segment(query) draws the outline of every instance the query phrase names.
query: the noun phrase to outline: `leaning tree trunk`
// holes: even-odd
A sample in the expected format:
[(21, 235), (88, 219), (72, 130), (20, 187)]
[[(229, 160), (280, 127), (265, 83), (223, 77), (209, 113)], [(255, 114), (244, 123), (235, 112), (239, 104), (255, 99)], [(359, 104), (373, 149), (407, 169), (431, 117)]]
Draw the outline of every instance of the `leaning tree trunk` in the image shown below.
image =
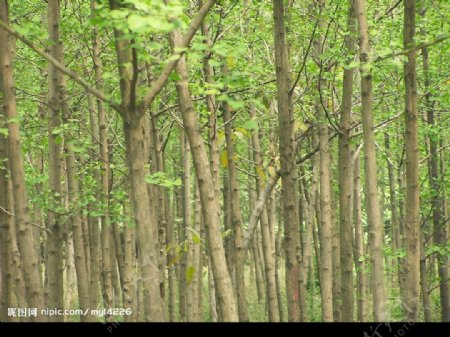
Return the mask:
[[(203, 216), (204, 220), (212, 270), (215, 284), (215, 290), (218, 297), (218, 304), (221, 316), (224, 321), (238, 321), (238, 316), (230, 276), (228, 272), (220, 229), (220, 207), (218, 197), (216, 193), (205, 146), (202, 139), (198, 121), (194, 110), (188, 85), (188, 76), (186, 60), (183, 55), (177, 63), (176, 70), (180, 78), (176, 84), (179, 102), (182, 115), (184, 128), (189, 141), (196, 173), (202, 207)], [(178, 31), (171, 32), (171, 39), (172, 49), (180, 45), (181, 37)]]

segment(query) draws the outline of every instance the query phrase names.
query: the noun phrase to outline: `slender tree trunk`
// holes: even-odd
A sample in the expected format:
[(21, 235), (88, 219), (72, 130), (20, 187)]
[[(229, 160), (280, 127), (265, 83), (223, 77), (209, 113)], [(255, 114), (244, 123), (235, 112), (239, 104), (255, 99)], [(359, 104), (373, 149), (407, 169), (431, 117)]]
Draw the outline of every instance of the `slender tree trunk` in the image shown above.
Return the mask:
[(365, 252), (364, 245), (364, 233), (362, 225), (362, 212), (361, 197), (360, 174), (360, 148), (358, 148), (353, 155), (352, 161), (354, 162), (353, 169), (353, 218), (355, 237), (355, 244), (354, 255), (357, 277), (357, 292), (356, 296), (357, 302), (357, 322), (363, 322), (367, 321), (367, 312), (366, 289), (365, 257), (364, 256)]
[[(136, 289), (135, 264), (136, 264), (135, 257), (135, 228), (130, 226), (127, 223), (124, 227), (124, 284), (122, 289), (123, 299), (123, 307), (131, 309), (131, 315), (125, 316), (125, 322), (132, 322), (137, 321), (138, 317), (136, 309), (136, 295), (135, 297)], [(129, 211), (125, 204), (123, 207), (124, 211), (124, 214), (129, 220), (131, 223), (131, 218), (129, 218)]]
[[(406, 247), (405, 272), (405, 297), (403, 302), (404, 318), (408, 321), (417, 321), (419, 313), (420, 271), (420, 236), (419, 207), (419, 161), (418, 138), (418, 119), (416, 71), (416, 52), (412, 52), (407, 55), (408, 61), (404, 66), (405, 96), (405, 149), (406, 157), (405, 166), (406, 170), (405, 221)], [(414, 43), (415, 31), (415, 0), (404, 0), (404, 28), (403, 35), (404, 49), (408, 48)]]
[(280, 322), (285, 322), (283, 299), (282, 298), (280, 274), (280, 268), (282, 257), (282, 239), (283, 241), (282, 234), (282, 226), (278, 225), (278, 229), (277, 233), (275, 249), (275, 281), (277, 294), (277, 298), (279, 313)]
[[(17, 233), (17, 224), (14, 219), (11, 215), (9, 225), (9, 233), (8, 233), (10, 240), (9, 246), (11, 250), (11, 272), (12, 270), (11, 281), (12, 281), (15, 299), (16, 300), (11, 302), (18, 307), (23, 308), (28, 305), (27, 296), (26, 286), (24, 276), (25, 272), (23, 269), (23, 265), (21, 262), (21, 254), (19, 251)], [(8, 202), (10, 206), (10, 209), (14, 209), (14, 201), (12, 197), (13, 190), (13, 186), (10, 179), (8, 186), (8, 193), (5, 194), (9, 197)], [(26, 318), (18, 318), (17, 321), (24, 321)]]
[(210, 260), (210, 258), (208, 258), (208, 283), (209, 295), (210, 311), (211, 321), (214, 322), (218, 322), (218, 316), (216, 299), (217, 297), (215, 292), (215, 288), (214, 279), (212, 273), (212, 268)]
[[(73, 308), (75, 303), (76, 289), (76, 277), (74, 257), (75, 253), (74, 250), (72, 233), (68, 233), (64, 235), (64, 242), (66, 246), (65, 266), (63, 271), (64, 273), (64, 291), (65, 295), (64, 302), (64, 307), (69, 308)], [(63, 316), (62, 320), (67, 322), (68, 318), (67, 316)], [(66, 210), (68, 210), (68, 203), (66, 200)]]
[(278, 119), (279, 123), (279, 144), (282, 187), (282, 197), (283, 217), (285, 240), (285, 249), (286, 253), (285, 260), (286, 276), (285, 274), (286, 293), (288, 304), (288, 318), (290, 322), (299, 321), (300, 317), (298, 279), (299, 281), (299, 264), (297, 255), (299, 251), (300, 242), (297, 209), (297, 197), (295, 180), (294, 131), (293, 125), (294, 119), (291, 104), (292, 98), (290, 92), (289, 66), (285, 24), (284, 19), (284, 0), (273, 0), (274, 33), (275, 45), (275, 55), (277, 86)]
[[(235, 286), (235, 266), (236, 262), (234, 242), (234, 233), (232, 228), (231, 219), (231, 203), (229, 183), (229, 174), (228, 170), (224, 171), (222, 176), (223, 188), (223, 211), (224, 235), (224, 241), (225, 255), (229, 273), (232, 281), (233, 287)], [(226, 151), (225, 149), (221, 156), (223, 156)], [(226, 167), (222, 165), (223, 169)]]
[[(352, 250), (353, 252), (352, 238), (353, 234), (351, 216), (351, 197), (352, 193), (351, 188), (352, 184), (351, 181), (352, 174), (351, 169), (351, 154), (349, 141), (352, 101), (354, 69), (344, 69), (343, 88), (340, 123), (339, 128), (340, 130), (338, 148), (339, 195), (340, 244), (342, 301), (341, 305), (342, 321), (349, 322), (354, 321), (354, 299)], [(351, 56), (355, 49), (354, 36), (356, 29), (356, 23), (354, 17), (353, 1), (349, 1), (348, 18), (348, 35), (345, 36), (345, 43), (346, 51)], [(347, 63), (353, 62), (353, 57), (349, 57)]]
[(432, 313), (431, 300), (430, 300), (427, 270), (427, 262), (425, 254), (426, 243), (424, 239), (424, 235), (421, 231), (420, 260), (420, 284), (421, 288), (420, 288), (422, 300), (424, 316), (424, 322), (432, 322)]
[[(196, 268), (197, 272), (197, 317), (198, 321), (201, 322), (204, 320), (203, 313), (203, 278), (204, 256), (204, 252), (202, 248), (201, 242), (205, 242), (205, 234), (203, 218), (201, 208), (200, 196), (197, 192), (196, 197), (196, 208), (197, 206), (196, 214), (198, 214), (199, 224), (198, 230), (199, 234), (199, 242), (196, 242), (195, 251), (197, 258), (197, 264)], [(198, 190), (198, 186), (196, 183), (196, 191)]]
[[(231, 225), (234, 235), (234, 242), (236, 265), (235, 264), (236, 282), (236, 290), (238, 309), (239, 320), (242, 322), (248, 322), (249, 320), (245, 288), (244, 270), (245, 262), (245, 254), (243, 240), (242, 221), (242, 217), (240, 209), (240, 191), (235, 160), (235, 152), (233, 140), (233, 126), (230, 106), (225, 102), (223, 102), (223, 119), (225, 126), (225, 133), (229, 180), (229, 186), (231, 210)], [(224, 75), (226, 76), (228, 71), (224, 65)]]
[[(13, 307), (12, 302), (13, 285), (12, 282), (11, 249), (10, 245), (9, 228), (12, 215), (9, 203), (8, 183), (7, 160), (7, 139), (5, 135), (0, 135), (0, 162), (4, 163), (2, 167), (0, 167), (0, 268), (1, 272), (0, 313), (0, 321), (4, 322), (12, 320), (7, 314), (8, 308)], [(3, 112), (3, 104), (1, 105), (0, 122), (2, 126), (5, 120)]]
[[(28, 305), (37, 308), (38, 314), (36, 320), (41, 321), (45, 321), (46, 317), (40, 315), (40, 310), (45, 307), (41, 276), (39, 270), (39, 256), (36, 256), (34, 249), (33, 236), (31, 227), (27, 193), (25, 185), (25, 177), (24, 166), (21, 151), (21, 142), (18, 123), (12, 121), (17, 115), (16, 99), (13, 78), (11, 59), (11, 47), (9, 34), (4, 30), (0, 30), (0, 45), (3, 46), (0, 50), (0, 87), (2, 94), (3, 111), (6, 120), (10, 121), (7, 125), (8, 130), (7, 143), (8, 160), (11, 177), (14, 205), (15, 222), (17, 226), (17, 236), (14, 234), (11, 239), (17, 238), (22, 266)], [(8, 1), (2, 0), (0, 3), (0, 17), (3, 21), (8, 22)]]
[[(437, 148), (438, 148), (438, 142), (435, 138), (430, 136), (429, 139), (430, 148), (429, 167), (429, 179), (432, 192), (431, 200), (432, 210), (433, 234), (434, 241), (437, 245), (444, 247), (448, 239), (448, 233), (445, 226), (444, 205), (444, 201), (439, 191), (441, 190), (438, 164), (439, 160)], [(449, 273), (448, 258), (446, 254), (439, 254), (437, 258), (440, 294), (441, 314), (441, 320), (444, 322), (450, 322), (450, 303), (449, 280)], [(427, 114), (427, 120), (430, 127), (436, 127), (436, 120), (433, 106), (432, 95), (430, 91), (428, 48), (422, 48), (423, 65), (423, 69), (425, 80), (425, 98)]]
[[(322, 297), (322, 317), (323, 321), (328, 322), (333, 321), (333, 316), (335, 312), (334, 307), (333, 294), (333, 263), (332, 230), (333, 224), (332, 225), (331, 189), (331, 174), (330, 170), (331, 166), (330, 152), (328, 140), (328, 126), (325, 121), (320, 121), (319, 127), (320, 169), (320, 191), (321, 215), (320, 220), (321, 229), (320, 233), (321, 265), (320, 265)], [(326, 118), (322, 113), (321, 118)]]
[[(271, 244), (267, 206), (265, 206), (262, 210), (260, 218), (260, 224), (262, 239), (263, 253), (265, 268), (265, 273), (267, 288), (267, 297), (269, 316), (269, 321), (273, 322), (277, 322), (280, 320), (279, 316), (278, 303), (275, 278), (275, 251)], [(263, 161), (259, 135), (257, 131), (256, 131), (251, 134), (251, 139), (253, 150), (253, 159), (255, 163), (256, 189), (257, 189), (258, 199), (265, 189), (267, 182), (267, 180), (263, 170)], [(250, 118), (256, 121), (256, 110), (254, 105), (249, 106)]]
[[(167, 229), (166, 236), (167, 258), (168, 286), (168, 306), (169, 322), (176, 322), (176, 263), (175, 265), (176, 257), (176, 243), (173, 211), (176, 211), (175, 202), (172, 203), (173, 209), (170, 208), (170, 197), (168, 193), (165, 198), (166, 208), (166, 215)], [(174, 196), (177, 194), (174, 192)]]
[[(151, 200), (146, 181), (147, 170), (145, 166), (148, 162), (147, 153), (148, 125), (137, 107), (136, 92), (138, 62), (136, 50), (131, 45), (131, 41), (124, 38), (124, 32), (115, 29), (115, 44), (119, 69), (121, 97), (121, 113), (125, 138), (126, 160), (129, 172), (131, 197), (136, 228), (139, 268), (142, 287), (142, 299), (146, 321), (162, 321), (164, 317), (164, 311), (160, 288), (161, 278), (159, 267), (159, 258), (157, 218), (151, 207)], [(118, 9), (121, 5), (115, 0), (110, 0), (110, 9)]]
[[(183, 122), (190, 146), (193, 158), (200, 195), (209, 251), (211, 259), (211, 263), (221, 315), (224, 321), (238, 321), (238, 316), (230, 277), (227, 268), (221, 235), (219, 227), (220, 221), (220, 209), (218, 197), (215, 190), (207, 155), (206, 149), (202, 139), (197, 118), (193, 106), (188, 86), (188, 76), (186, 60), (184, 56), (182, 56), (175, 67), (180, 77), (176, 84), (179, 102), (182, 114)], [(175, 48), (180, 44), (180, 33), (174, 30), (171, 34), (171, 39), (172, 47)]]
[[(185, 133), (182, 133), (180, 137), (182, 137), (181, 142), (182, 149), (181, 158), (183, 167), (182, 176), (182, 196), (183, 218), (183, 222), (179, 227), (179, 241), (184, 247), (188, 247), (187, 236), (187, 232), (191, 227), (191, 159), (189, 143)], [(180, 265), (179, 288), (179, 314), (181, 320), (185, 320), (186, 316), (187, 296), (188, 289), (187, 288), (186, 274), (187, 268), (187, 259), (186, 255), (190, 252), (185, 249), (185, 253), (181, 256)]]
[[(98, 122), (98, 129), (93, 135), (98, 135), (99, 145), (99, 151), (101, 163), (99, 182), (101, 187), (98, 197), (104, 210), (100, 218), (101, 230), (98, 227), (97, 219), (95, 217), (92, 232), (93, 237), (92, 241), (93, 247), (91, 248), (101, 256), (101, 267), (98, 263), (96, 258), (93, 262), (92, 270), (101, 270), (101, 279), (97, 275), (94, 275), (91, 283), (91, 296), (95, 293), (96, 298), (92, 301), (97, 305), (98, 291), (98, 285), (101, 280), (103, 302), (105, 308), (113, 307), (113, 285), (112, 280), (113, 276), (112, 271), (113, 265), (112, 256), (112, 243), (111, 226), (109, 222), (109, 172), (109, 160), (107, 132), (106, 114), (102, 100), (97, 100)], [(93, 28), (93, 60), (96, 83), (96, 87), (101, 93), (103, 90), (103, 68), (100, 56), (101, 50), (97, 27)], [(95, 1), (91, 0), (91, 11), (95, 11)], [(105, 318), (110, 319), (107, 315)], [(98, 172), (96, 175), (98, 180)]]
[(373, 308), (373, 319), (376, 321), (381, 321), (386, 313), (385, 308), (386, 295), (385, 294), (384, 274), (383, 251), (383, 231), (382, 222), (380, 216), (380, 207), (378, 194), (377, 167), (374, 128), (374, 121), (372, 109), (372, 75), (369, 66), (371, 51), (369, 41), (369, 33), (367, 19), (366, 0), (355, 0), (355, 7), (358, 24), (360, 51), (360, 60), (362, 64), (360, 68), (361, 78), (362, 114), (363, 127), (364, 157), (366, 205), (369, 228), (370, 253), (371, 267), (371, 288)]
[(187, 285), (187, 302), (186, 309), (188, 322), (199, 322), (201, 318), (198, 310), (199, 294), (199, 282), (201, 282), (201, 270), (199, 269), (200, 255), (200, 246), (201, 206), (199, 196), (198, 187), (194, 184), (195, 189), (194, 194), (194, 208), (193, 227), (189, 231), (188, 235), (189, 249), (187, 259), (187, 265), (193, 272), (192, 278)]
[[(394, 167), (392, 161), (387, 156), (387, 163), (389, 184), (390, 202), (391, 219), (392, 233), (392, 242), (393, 252), (397, 252), (401, 247), (400, 236), (398, 206), (397, 192), (395, 174)], [(393, 270), (399, 273), (401, 264), (401, 259), (397, 259), (392, 261)], [(390, 137), (388, 132), (385, 132), (385, 147), (388, 154), (391, 148), (390, 143)], [(397, 277), (398, 285), (399, 287), (403, 287), (402, 286), (400, 281), (401, 277)]]
[[(63, 229), (60, 216), (59, 214), (63, 213), (61, 177), (61, 120), (61, 105), (60, 88), (62, 75), (53, 64), (49, 64), (48, 89), (48, 99), (49, 103), (48, 120), (48, 138), (49, 158), (48, 162), (49, 176), (49, 186), (50, 192), (49, 199), (48, 222), (49, 233), (47, 242), (48, 248), (48, 258), (46, 266), (46, 271), (48, 279), (48, 307), (61, 309), (64, 307), (63, 274)], [(50, 0), (48, 3), (48, 29), (49, 39), (51, 44), (49, 48), (51, 57), (59, 61), (62, 59), (62, 54), (59, 29), (60, 11), (60, 0)], [(65, 316), (56, 315), (49, 318), (54, 321), (62, 321)]]
[[(76, 211), (71, 214), (71, 228), (73, 235), (73, 240), (75, 256), (75, 263), (77, 283), (79, 308), (84, 312), (91, 306), (90, 297), (89, 280), (86, 263), (87, 261), (85, 254), (83, 237), (82, 220), (80, 215)], [(67, 176), (69, 201), (71, 205), (77, 205), (79, 202), (79, 189), (78, 180), (76, 177), (76, 172), (75, 155), (71, 144), (70, 139), (66, 139), (65, 145)], [(81, 322), (86, 322), (95, 321), (94, 317), (89, 314), (87, 315), (80, 315)], [(64, 98), (67, 95), (63, 95)]]

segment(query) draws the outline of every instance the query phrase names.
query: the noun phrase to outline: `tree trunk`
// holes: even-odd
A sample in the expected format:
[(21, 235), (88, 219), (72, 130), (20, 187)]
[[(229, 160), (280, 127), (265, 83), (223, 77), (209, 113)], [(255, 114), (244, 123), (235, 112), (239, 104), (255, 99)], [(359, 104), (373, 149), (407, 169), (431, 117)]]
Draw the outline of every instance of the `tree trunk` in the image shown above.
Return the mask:
[(290, 322), (300, 321), (299, 294), (298, 284), (299, 278), (299, 260), (297, 255), (299, 251), (300, 243), (297, 209), (297, 195), (296, 190), (294, 138), (292, 99), (290, 89), (288, 51), (286, 39), (286, 31), (284, 17), (284, 0), (273, 0), (274, 33), (276, 73), (277, 81), (277, 97), (279, 129), (279, 145), (282, 186), (282, 199), (283, 217), (285, 240), (285, 263), (286, 273), (285, 277), (286, 289), (286, 295), (288, 303), (288, 318)]
[[(182, 114), (183, 122), (190, 146), (193, 158), (200, 195), (208, 245), (213, 273), (221, 316), (224, 321), (237, 321), (238, 317), (231, 283), (231, 279), (227, 269), (222, 239), (219, 227), (220, 221), (220, 209), (218, 197), (215, 190), (205, 146), (202, 139), (197, 118), (193, 106), (188, 86), (188, 76), (186, 60), (184, 56), (182, 56), (175, 67), (180, 77), (176, 84), (179, 102)], [(172, 48), (176, 48), (180, 43), (180, 33), (172, 30), (171, 37)]]
[(156, 220), (149, 207), (150, 201), (145, 179), (147, 172), (145, 165), (146, 161), (145, 157), (144, 140), (144, 119), (141, 119), (137, 124), (124, 122), (124, 129), (126, 144), (127, 162), (129, 169), (129, 173), (131, 189), (131, 197), (134, 217), (136, 224), (139, 266), (142, 282), (142, 301), (144, 306), (145, 316), (145, 321), (162, 321), (164, 316), (162, 302), (160, 294), (160, 274), (158, 266), (159, 252), (156, 242), (157, 238), (156, 233)]
[(200, 242), (201, 236), (200, 232), (201, 220), (201, 206), (199, 196), (198, 187), (194, 184), (195, 191), (194, 194), (194, 208), (193, 227), (189, 229), (187, 237), (189, 245), (189, 249), (187, 253), (187, 265), (193, 275), (187, 285), (187, 302), (186, 309), (188, 322), (199, 322), (201, 318), (198, 305), (199, 299), (199, 284), (201, 280), (202, 271), (199, 269), (200, 257)]
[[(448, 233), (445, 226), (444, 205), (444, 199), (438, 191), (441, 190), (438, 164), (439, 160), (437, 148), (438, 148), (438, 142), (435, 137), (429, 136), (430, 151), (429, 164), (429, 183), (432, 191), (431, 200), (432, 209), (433, 235), (435, 244), (444, 247), (448, 239)], [(448, 258), (446, 254), (439, 254), (437, 258), (440, 294), (441, 314), (441, 320), (444, 322), (450, 322), (450, 302)], [(423, 71), (425, 79), (425, 101), (427, 113), (427, 121), (431, 128), (437, 125), (433, 106), (432, 95), (430, 91), (428, 48), (422, 48), (423, 66)]]
[[(75, 265), (77, 280), (78, 297), (79, 307), (84, 312), (91, 306), (90, 298), (89, 279), (87, 269), (87, 260), (85, 255), (82, 222), (81, 216), (79, 215), (77, 211), (72, 211), (71, 220), (71, 228), (73, 235), (73, 241), (75, 256)], [(76, 171), (75, 156), (71, 142), (71, 139), (66, 139), (65, 146), (68, 190), (69, 200), (71, 205), (78, 205), (79, 201), (79, 189), (78, 180), (76, 177)], [(95, 321), (95, 317), (90, 315), (80, 315), (81, 322), (86, 322)], [(67, 96), (63, 94), (62, 97)]]
[[(354, 298), (353, 275), (353, 252), (352, 238), (353, 234), (351, 216), (351, 179), (352, 175), (351, 166), (351, 154), (349, 140), (352, 103), (353, 83), (354, 69), (344, 69), (343, 88), (340, 123), (339, 127), (338, 150), (339, 194), (340, 247), (341, 269), (341, 288), (342, 301), (341, 305), (342, 321), (351, 323), (354, 319)], [(348, 33), (350, 34), (345, 36), (345, 45), (346, 51), (349, 55), (353, 55), (355, 45), (353, 37), (356, 29), (356, 25), (354, 15), (353, 1), (349, 1), (348, 18)], [(348, 57), (347, 63), (353, 62), (353, 57)]]
[[(419, 312), (420, 273), (420, 241), (419, 202), (419, 161), (418, 138), (418, 120), (416, 70), (416, 55), (414, 51), (407, 55), (409, 61), (404, 64), (405, 98), (405, 152), (406, 156), (405, 165), (406, 170), (405, 221), (406, 246), (405, 273), (405, 289), (403, 305), (404, 317), (406, 321), (417, 321)], [(404, 22), (403, 41), (405, 49), (410, 47), (414, 44), (415, 30), (415, 0), (404, 0)]]
[(357, 322), (363, 322), (367, 321), (366, 281), (365, 264), (364, 233), (362, 223), (361, 189), (360, 184), (360, 148), (358, 148), (353, 155), (352, 161), (354, 162), (353, 169), (353, 218), (355, 237), (354, 259), (356, 268), (357, 278), (357, 292), (356, 296), (357, 302)]
[[(399, 222), (398, 205), (397, 192), (395, 174), (394, 167), (392, 161), (387, 156), (387, 163), (389, 184), (390, 202), (391, 219), (392, 235), (392, 244), (393, 252), (397, 252), (401, 247)], [(402, 263), (400, 257), (396, 261), (392, 260), (392, 267), (394, 271), (397, 271), (397, 274), (400, 275), (400, 267)], [(385, 132), (385, 148), (389, 155), (390, 148), (390, 137), (388, 132)], [(402, 288), (401, 280), (401, 276), (397, 276), (397, 281), (399, 287)]]
[[(0, 30), (0, 45), (3, 46), (0, 50), (0, 87), (2, 94), (3, 111), (6, 120), (10, 120), (8, 124), (7, 148), (9, 165), (11, 177), (14, 207), (15, 222), (17, 226), (17, 240), (19, 247), (28, 305), (37, 308), (38, 316), (33, 320), (41, 321), (45, 321), (46, 317), (40, 315), (40, 310), (45, 308), (44, 298), (41, 277), (39, 270), (39, 256), (36, 256), (34, 249), (33, 237), (28, 206), (28, 199), (25, 184), (25, 177), (24, 166), (21, 151), (21, 142), (18, 123), (11, 120), (16, 118), (17, 114), (16, 100), (11, 61), (11, 48), (9, 34), (4, 30)], [(0, 17), (4, 22), (8, 22), (8, 1), (2, 0), (0, 3)], [(16, 239), (15, 233), (10, 239)]]
[[(233, 140), (233, 126), (230, 106), (225, 102), (223, 102), (223, 119), (225, 126), (225, 133), (228, 169), (229, 177), (229, 186), (231, 210), (231, 227), (234, 234), (234, 244), (236, 264), (235, 266), (236, 280), (236, 291), (238, 308), (239, 322), (248, 322), (249, 320), (245, 288), (244, 270), (245, 264), (245, 254), (243, 240), (242, 221), (242, 217), (240, 209), (240, 191), (235, 160), (235, 152)], [(227, 76), (228, 71), (225, 65), (223, 69), (224, 76)]]
[[(124, 284), (122, 289), (123, 297), (123, 307), (131, 309), (131, 315), (125, 316), (125, 322), (135, 322), (138, 318), (136, 308), (136, 299), (135, 295), (136, 289), (136, 279), (134, 274), (135, 266), (135, 228), (130, 226), (126, 224), (124, 227)], [(129, 217), (129, 212), (128, 208), (124, 204), (124, 215)], [(128, 218), (130, 222), (130, 224), (132, 219)]]
[[(0, 162), (4, 163), (0, 168), (0, 268), (1, 272), (0, 313), (0, 321), (4, 322), (11, 321), (7, 314), (8, 308), (13, 307), (12, 302), (13, 287), (12, 280), (11, 252), (9, 230), (12, 215), (9, 200), (8, 186), (9, 182), (7, 167), (7, 139), (5, 135), (0, 135)], [(0, 120), (1, 126), (5, 121), (5, 117), (3, 113), (3, 103), (1, 106)]]
[(372, 109), (372, 76), (369, 63), (371, 51), (369, 41), (369, 33), (367, 19), (366, 0), (355, 0), (355, 7), (358, 24), (360, 51), (360, 60), (362, 64), (360, 68), (361, 78), (362, 113), (364, 156), (366, 206), (369, 229), (370, 252), (371, 268), (371, 288), (373, 308), (373, 320), (378, 321), (382, 321), (386, 313), (385, 306), (386, 297), (385, 292), (384, 278), (383, 243), (383, 231), (382, 222), (380, 216), (380, 207), (378, 194), (377, 167), (374, 128), (374, 121)]
[[(147, 170), (145, 166), (148, 162), (147, 154), (148, 124), (138, 109), (136, 97), (137, 67), (138, 63), (136, 50), (131, 45), (131, 41), (124, 38), (124, 32), (115, 29), (115, 44), (120, 76), (121, 104), (121, 116), (123, 120), (123, 128), (125, 137), (126, 159), (130, 181), (130, 191), (134, 217), (136, 224), (139, 269), (141, 278), (142, 290), (142, 301), (144, 309), (144, 321), (164, 321), (164, 311), (160, 288), (161, 278), (159, 267), (159, 258), (157, 218), (151, 207), (151, 200), (146, 181)], [(117, 9), (121, 7), (116, 0), (110, 0), (110, 9)]]
[[(48, 307), (61, 309), (64, 307), (63, 270), (63, 226), (61, 222), (61, 218), (59, 214), (63, 213), (61, 178), (61, 142), (62, 136), (61, 124), (62, 120), (61, 115), (61, 104), (60, 89), (62, 76), (55, 66), (49, 63), (48, 78), (48, 100), (49, 104), (48, 117), (48, 144), (49, 158), (48, 162), (49, 178), (49, 196), (48, 227), (50, 231), (48, 235), (47, 242), (48, 259), (46, 266), (46, 274), (48, 279), (47, 298), (48, 298)], [(59, 35), (60, 5), (60, 0), (48, 0), (48, 30), (50, 45), (49, 50), (52, 57), (58, 61), (62, 60), (62, 48)], [(53, 321), (63, 321), (64, 316), (56, 315), (49, 319)]]
[[(259, 222), (260, 222), (265, 270), (267, 289), (267, 298), (269, 317), (269, 321), (274, 322), (280, 321), (279, 315), (277, 294), (276, 290), (275, 273), (275, 252), (274, 248), (271, 244), (271, 239), (269, 227), (269, 221), (267, 209), (265, 205), (262, 210)], [(251, 139), (253, 150), (253, 160), (255, 163), (256, 188), (259, 201), (261, 193), (266, 189), (267, 180), (263, 170), (263, 162), (260, 141), (258, 132), (254, 131), (251, 135)], [(249, 108), (251, 118), (256, 121), (257, 119), (255, 106), (251, 105)]]
[[(183, 218), (183, 222), (179, 227), (179, 241), (183, 248), (188, 247), (187, 236), (187, 232), (191, 227), (191, 154), (189, 144), (185, 133), (183, 133), (179, 136), (182, 137), (181, 142), (182, 149), (181, 156), (183, 170), (182, 173), (182, 198)], [(188, 290), (187, 287), (186, 275), (187, 267), (187, 259), (186, 255), (190, 252), (184, 248), (185, 253), (181, 255), (180, 264), (179, 289), (179, 314), (182, 321), (186, 319), (187, 295)]]

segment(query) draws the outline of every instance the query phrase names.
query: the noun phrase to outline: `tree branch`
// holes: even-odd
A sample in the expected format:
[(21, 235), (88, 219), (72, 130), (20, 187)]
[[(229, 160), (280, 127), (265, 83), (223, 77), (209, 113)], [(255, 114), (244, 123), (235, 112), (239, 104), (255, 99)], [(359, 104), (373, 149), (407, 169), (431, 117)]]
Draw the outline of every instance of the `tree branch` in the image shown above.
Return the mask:
[(67, 68), (43, 50), (35, 45), (29, 40), (24, 36), (13, 29), (6, 23), (0, 19), (0, 27), (8, 32), (20, 40), (26, 45), (57, 68), (57, 69), (90, 92), (99, 99), (104, 102), (108, 104), (120, 113), (120, 106), (115, 103), (111, 100), (106, 97), (103, 93), (94, 88), (87, 82), (76, 74)]
[[(216, 0), (208, 0), (200, 9), (197, 15), (191, 23), (186, 33), (176, 51), (170, 56), (166, 65), (162, 72), (159, 76), (152, 84), (148, 92), (143, 99), (139, 106), (138, 114), (141, 116), (145, 113), (157, 95), (161, 90), (167, 81), (170, 75), (175, 67), (177, 63), (179, 58), (185, 53), (193, 37), (203, 21), (211, 7), (215, 4)], [(175, 58), (176, 56), (180, 56), (176, 59)]]
[(250, 216), (248, 231), (245, 233), (244, 242), (244, 250), (247, 250), (252, 238), (260, 216), (263, 209), (266, 203), (271, 192), (275, 186), (281, 176), (280, 172), (278, 170), (275, 175), (270, 177), (272, 178), (268, 181), (264, 190), (260, 195), (254, 208)]
[(438, 38), (435, 40), (419, 44), (407, 49), (381, 56), (376, 57), (373, 61), (373, 63), (376, 63), (387, 59), (390, 58), (397, 57), (395, 56), (407, 55), (416, 51), (420, 49), (434, 45), (446, 40), (446, 39), (450, 38), (450, 35), (447, 34)]

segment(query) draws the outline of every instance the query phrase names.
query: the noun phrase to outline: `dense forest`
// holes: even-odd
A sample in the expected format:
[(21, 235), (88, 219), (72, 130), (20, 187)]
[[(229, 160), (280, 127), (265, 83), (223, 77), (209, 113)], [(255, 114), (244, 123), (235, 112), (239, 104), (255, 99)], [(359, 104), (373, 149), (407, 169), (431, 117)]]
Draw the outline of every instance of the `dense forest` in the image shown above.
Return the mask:
[(132, 322), (137, 321), (199, 322), (260, 321), (281, 322), (450, 321), (449, 267), (450, 165), (450, 1), (439, 0), (0, 0), (0, 321)]

